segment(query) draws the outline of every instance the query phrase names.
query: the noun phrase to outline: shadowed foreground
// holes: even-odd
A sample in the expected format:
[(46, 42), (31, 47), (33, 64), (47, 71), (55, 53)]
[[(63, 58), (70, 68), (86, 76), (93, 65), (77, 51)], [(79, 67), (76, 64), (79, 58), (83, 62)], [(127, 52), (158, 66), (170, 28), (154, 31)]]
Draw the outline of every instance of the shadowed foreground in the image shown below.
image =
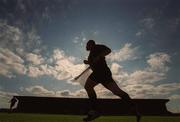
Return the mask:
[[(89, 99), (85, 98), (65, 98), (45, 97), (41, 97), (21, 96), (16, 96), (16, 97), (19, 101), (17, 107), (14, 112), (29, 113), (39, 113), (58, 114), (77, 115), (84, 115), (89, 111), (90, 107)], [(133, 100), (138, 106), (139, 112), (143, 115), (147, 115), (152, 116), (157, 115), (171, 115), (173, 114), (169, 112), (166, 107), (166, 103), (170, 100), (166, 99), (133, 99)], [(97, 108), (101, 115), (134, 115), (135, 113), (134, 111), (130, 111), (130, 108), (120, 99), (98, 99), (97, 104)]]
[[(41, 114), (36, 114), (12, 113), (11, 114), (5, 113), (0, 113), (0, 122), (82, 122), (82, 120), (83, 116), (67, 115), (63, 115)], [(133, 116), (102, 116), (93, 121), (94, 122), (136, 122), (136, 118)], [(166, 117), (158, 116), (144, 116), (143, 118), (142, 116), (141, 122), (178, 122), (180, 121), (180, 117), (174, 117), (170, 116)]]

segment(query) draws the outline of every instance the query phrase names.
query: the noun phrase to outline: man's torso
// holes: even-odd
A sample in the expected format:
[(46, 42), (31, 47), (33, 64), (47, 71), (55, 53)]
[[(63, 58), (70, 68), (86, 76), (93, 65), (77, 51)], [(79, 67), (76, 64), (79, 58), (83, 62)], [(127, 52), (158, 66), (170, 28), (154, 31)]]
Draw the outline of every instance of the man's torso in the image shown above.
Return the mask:
[(100, 52), (101, 54), (105, 47), (104, 45), (96, 45), (93, 50), (91, 50), (89, 55), (88, 60), (93, 63), (90, 63), (90, 66), (93, 71), (97, 71), (106, 70), (108, 68), (107, 64), (105, 60), (105, 57), (100, 57), (98, 61), (94, 62), (93, 62), (95, 60), (98, 55), (99, 57)]

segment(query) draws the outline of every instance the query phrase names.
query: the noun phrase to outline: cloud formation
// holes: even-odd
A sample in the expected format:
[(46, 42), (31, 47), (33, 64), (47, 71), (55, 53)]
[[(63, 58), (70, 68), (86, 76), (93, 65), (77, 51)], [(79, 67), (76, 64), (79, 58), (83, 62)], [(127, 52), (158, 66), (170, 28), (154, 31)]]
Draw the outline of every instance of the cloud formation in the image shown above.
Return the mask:
[(37, 66), (33, 66), (29, 65), (27, 75), (31, 77), (37, 77), (45, 75), (47, 76), (51, 76), (58, 80), (66, 80), (71, 79), (79, 74), (84, 68), (85, 70), (85, 65), (83, 64), (76, 64), (75, 61), (75, 57), (71, 56), (69, 56), (65, 55), (64, 51), (59, 49), (55, 49), (54, 48), (53, 53), (47, 60), (51, 61), (51, 64), (48, 64), (48, 61), (45, 61), (44, 64), (39, 65)]
[(33, 86), (32, 86), (25, 88), (25, 92), (26, 91), (30, 94), (28, 95), (37, 96), (42, 96), (57, 97), (87, 97), (87, 94), (84, 89), (77, 90), (73, 92), (67, 89), (66, 90), (56, 91), (49, 90), (46, 88), (43, 87), (45, 86), (35, 85)]
[(170, 69), (169, 68), (167, 64), (169, 64), (171, 62), (170, 57), (168, 54), (161, 52), (156, 52), (158, 53), (150, 54), (148, 58), (149, 58), (147, 61), (147, 62), (150, 66), (150, 69), (148, 70), (155, 71), (166, 72)]
[(178, 83), (166, 83), (157, 85), (153, 84), (137, 84), (127, 85), (124, 87), (122, 88), (125, 90), (134, 98), (168, 98), (168, 96), (171, 96), (171, 93), (176, 91), (179, 90), (180, 86), (180, 84)]
[(120, 62), (128, 60), (133, 60), (139, 58), (137, 57), (138, 55), (137, 51), (138, 47), (136, 47), (132, 48), (132, 44), (130, 43), (126, 43), (123, 47), (118, 50), (113, 51), (108, 57), (107, 55), (107, 59), (111, 60), (112, 61), (116, 61)]
[[(53, 54), (49, 55), (49, 57), (42, 57), (44, 56), (40, 53), (44, 48), (44, 47), (41, 43), (41, 38), (37, 34), (35, 29), (29, 30), (31, 31), (23, 32), (20, 28), (13, 26), (9, 25), (4, 21), (0, 21), (0, 30), (2, 30), (0, 37), (2, 40), (0, 43), (0, 61), (1, 59), (0, 67), (2, 70), (0, 71), (0, 75), (2, 75), (10, 78), (14, 77), (19, 74), (24, 75), (26, 75), (30, 77), (37, 77), (45, 75), (54, 77), (55, 78), (59, 80), (69, 79), (76, 76), (77, 75), (85, 68), (85, 64), (76, 64), (75, 61), (75, 57), (71, 56), (66, 56), (63, 50), (57, 49), (53, 49)], [(50, 63), (49, 65), (49, 61), (51, 61)]]
[(28, 53), (24, 56), (26, 56), (26, 60), (34, 65), (38, 65), (43, 63), (44, 61), (43, 57), (40, 55), (32, 53)]
[(160, 81), (166, 78), (167, 74), (167, 73), (169, 69), (170, 68), (168, 64), (171, 62), (170, 57), (168, 54), (162, 52), (158, 52), (149, 55), (147, 61), (148, 66), (143, 69), (137, 70), (131, 73), (124, 71), (124, 68), (117, 63), (112, 63), (111, 68), (113, 75), (114, 79), (118, 81), (119, 82), (126, 84), (130, 84), (145, 83), (153, 83), (159, 81)]
[(26, 91), (34, 95), (37, 95), (40, 96), (38, 95), (43, 96), (55, 96), (55, 95), (54, 91), (48, 90), (46, 89), (42, 86), (36, 85), (38, 86), (31, 86), (27, 88), (25, 88)]
[(1, 69), (0, 74), (6, 76), (10, 78), (11, 77), (13, 77), (13, 73), (24, 74), (22, 75), (26, 74), (26, 67), (24, 65), (24, 60), (19, 56), (13, 52), (6, 48), (4, 49), (5, 48), (0, 48), (0, 62), (1, 60), (0, 67)]

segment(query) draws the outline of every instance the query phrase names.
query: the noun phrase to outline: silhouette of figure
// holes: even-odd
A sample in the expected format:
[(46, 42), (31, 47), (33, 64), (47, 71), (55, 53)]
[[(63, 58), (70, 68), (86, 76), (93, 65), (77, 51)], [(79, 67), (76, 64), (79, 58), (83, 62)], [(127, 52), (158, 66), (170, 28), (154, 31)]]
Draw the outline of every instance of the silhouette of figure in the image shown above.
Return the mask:
[(16, 97), (14, 95), (13, 98), (9, 101), (10, 103), (10, 112), (14, 111), (13, 110), (13, 108), (16, 102), (18, 101)]
[(102, 45), (96, 44), (94, 40), (89, 40), (86, 45), (86, 50), (89, 51), (90, 51), (88, 58), (88, 60), (84, 60), (84, 63), (90, 65), (90, 67), (92, 70), (93, 71), (86, 81), (85, 85), (84, 87), (87, 93), (90, 100), (91, 106), (92, 104), (91, 109), (93, 109), (89, 111), (87, 117), (86, 117), (82, 120), (86, 121), (90, 121), (100, 116), (100, 115), (96, 109), (97, 103), (96, 104), (97, 98), (96, 93), (94, 89), (94, 87), (100, 83), (114, 94), (118, 96), (131, 107), (134, 107), (136, 111), (136, 115), (137, 119), (138, 122), (140, 121), (140, 115), (137, 110), (137, 108), (128, 94), (119, 88), (115, 81), (113, 80), (111, 71), (107, 65), (105, 58), (105, 56), (111, 53), (111, 49), (104, 45)]

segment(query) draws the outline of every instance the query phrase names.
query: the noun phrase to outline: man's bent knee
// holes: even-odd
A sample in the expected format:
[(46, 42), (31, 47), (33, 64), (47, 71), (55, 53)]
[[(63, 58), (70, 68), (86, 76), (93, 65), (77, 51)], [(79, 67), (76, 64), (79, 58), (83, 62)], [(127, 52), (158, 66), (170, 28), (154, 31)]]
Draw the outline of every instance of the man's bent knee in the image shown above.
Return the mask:
[(94, 87), (88, 86), (90, 85), (85, 85), (84, 87), (86, 91), (90, 91), (94, 90)]
[(86, 83), (84, 87), (85, 90), (89, 90), (90, 88)]

